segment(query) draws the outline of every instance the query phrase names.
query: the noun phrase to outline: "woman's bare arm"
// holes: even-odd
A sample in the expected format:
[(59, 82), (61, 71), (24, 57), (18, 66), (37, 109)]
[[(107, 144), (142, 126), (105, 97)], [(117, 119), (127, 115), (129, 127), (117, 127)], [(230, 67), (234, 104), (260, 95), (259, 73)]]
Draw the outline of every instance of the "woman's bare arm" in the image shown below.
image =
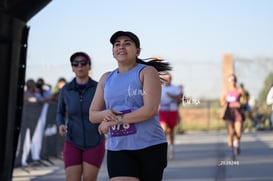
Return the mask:
[(157, 71), (154, 67), (147, 66), (142, 70), (140, 74), (140, 78), (143, 84), (143, 89), (142, 94), (143, 92), (143, 97), (144, 105), (138, 109), (130, 113), (124, 115), (123, 120), (124, 123), (131, 123), (140, 122), (149, 119), (155, 115), (158, 111), (161, 95), (161, 85), (159, 76)]
[(113, 111), (109, 110), (105, 110), (106, 106), (105, 107), (104, 94), (104, 89), (103, 91), (104, 82), (109, 72), (103, 74), (99, 81), (94, 97), (89, 109), (89, 120), (93, 123), (98, 123), (102, 122), (105, 117), (108, 116), (109, 118), (113, 117), (115, 118)]

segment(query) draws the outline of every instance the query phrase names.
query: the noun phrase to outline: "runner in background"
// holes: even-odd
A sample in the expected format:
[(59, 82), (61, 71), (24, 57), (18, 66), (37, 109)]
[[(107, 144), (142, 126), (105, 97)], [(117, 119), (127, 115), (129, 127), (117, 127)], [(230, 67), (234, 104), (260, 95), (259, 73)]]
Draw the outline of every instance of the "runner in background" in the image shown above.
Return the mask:
[[(246, 90), (243, 83), (242, 82), (239, 86), (239, 88), (241, 92), (240, 101), (241, 107), (245, 117), (245, 120), (247, 120), (245, 123), (247, 122), (248, 124), (250, 120), (250, 122), (254, 128), (255, 125), (254, 120), (252, 116), (251, 107), (249, 104), (250, 96), (249, 92)], [(246, 124), (244, 125), (247, 126)]]
[(175, 128), (178, 122), (179, 116), (178, 109), (180, 104), (182, 100), (181, 95), (182, 95), (181, 88), (178, 86), (172, 84), (172, 77), (170, 73), (168, 72), (163, 76), (164, 82), (162, 86), (161, 103), (160, 101), (159, 113), (160, 123), (167, 137), (168, 136), (169, 137), (169, 141), (168, 154), (169, 159), (173, 159), (174, 155), (174, 146), (175, 132)]
[(228, 85), (228, 89), (223, 91), (221, 96), (220, 101), (221, 106), (226, 106), (226, 109), (223, 118), (223, 120), (225, 120), (227, 124), (228, 136), (228, 145), (231, 149), (231, 157), (233, 160), (236, 159), (236, 155), (240, 154), (240, 144), (242, 129), (243, 122), (244, 120), (244, 116), (243, 112), (241, 108), (240, 98), (242, 94), (242, 93), (241, 89), (237, 86), (237, 79), (235, 75), (231, 74), (227, 79)]

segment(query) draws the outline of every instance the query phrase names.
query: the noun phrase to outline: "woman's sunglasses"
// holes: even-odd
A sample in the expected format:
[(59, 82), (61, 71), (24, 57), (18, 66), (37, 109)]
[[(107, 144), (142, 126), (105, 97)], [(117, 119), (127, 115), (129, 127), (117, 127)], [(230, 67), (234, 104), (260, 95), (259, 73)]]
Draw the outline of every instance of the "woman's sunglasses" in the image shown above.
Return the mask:
[(87, 60), (81, 60), (79, 61), (72, 61), (71, 64), (73, 67), (78, 67), (79, 65), (84, 66), (86, 66), (87, 65), (89, 61)]

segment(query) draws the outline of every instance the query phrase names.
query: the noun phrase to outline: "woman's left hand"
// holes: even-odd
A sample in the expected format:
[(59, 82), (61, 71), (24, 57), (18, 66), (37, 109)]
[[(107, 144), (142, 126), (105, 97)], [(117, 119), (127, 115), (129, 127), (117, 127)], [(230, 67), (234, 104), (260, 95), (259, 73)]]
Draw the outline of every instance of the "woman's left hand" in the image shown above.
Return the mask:
[(98, 128), (99, 133), (102, 134), (107, 134), (108, 133), (108, 129), (113, 126), (117, 124), (117, 121), (111, 120), (113, 121), (103, 120), (100, 124)]

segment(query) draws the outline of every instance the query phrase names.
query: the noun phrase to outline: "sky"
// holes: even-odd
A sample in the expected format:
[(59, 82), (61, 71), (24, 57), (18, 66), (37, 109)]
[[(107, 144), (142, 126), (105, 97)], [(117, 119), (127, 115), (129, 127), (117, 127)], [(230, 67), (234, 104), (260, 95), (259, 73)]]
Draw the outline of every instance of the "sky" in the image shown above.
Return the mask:
[(197, 99), (206, 98), (217, 98), (221, 95), (222, 83), (222, 67), (221, 63), (224, 54), (232, 54), (236, 62), (236, 72), (243, 77), (237, 79), (243, 82), (253, 96), (257, 96), (263, 84), (263, 80), (267, 73), (272, 70), (273, 60), (265, 65), (258, 62), (273, 59), (273, 10), (273, 1), (269, 0), (153, 0), (130, 1), (126, 0), (102, 0), (98, 1), (80, 0), (75, 1), (57, 0), (51, 2), (27, 23), (30, 28), (28, 44), (26, 79), (32, 78), (37, 79), (41, 77), (48, 83), (54, 86), (60, 76), (70, 80), (74, 77), (68, 58), (76, 51), (85, 51), (92, 57), (92, 78), (98, 81), (103, 72), (114, 70), (117, 66), (116, 60), (112, 56), (112, 47), (109, 40), (113, 33), (120, 30), (132, 31), (140, 38), (141, 53), (139, 58), (158, 56), (171, 63), (173, 80), (173, 84), (182, 84), (185, 90), (185, 94)]

